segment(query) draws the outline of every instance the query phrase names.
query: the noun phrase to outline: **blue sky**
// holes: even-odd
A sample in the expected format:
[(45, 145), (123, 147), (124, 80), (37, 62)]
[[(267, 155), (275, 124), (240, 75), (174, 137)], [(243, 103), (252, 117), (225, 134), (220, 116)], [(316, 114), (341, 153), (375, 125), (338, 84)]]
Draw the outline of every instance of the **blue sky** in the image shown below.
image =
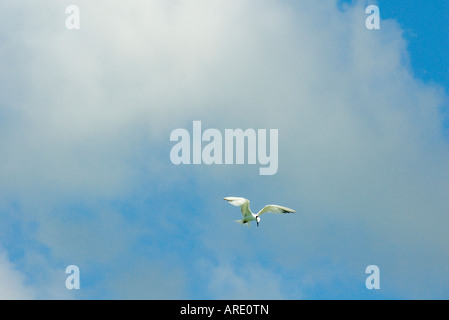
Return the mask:
[[(424, 81), (433, 81), (442, 85), (447, 89), (449, 81), (448, 69), (449, 69), (446, 53), (449, 49), (447, 39), (449, 28), (446, 17), (449, 8), (449, 4), (444, 1), (437, 1), (431, 4), (426, 1), (420, 0), (411, 3), (405, 0), (389, 1), (377, 0), (379, 1), (365, 1), (366, 4), (377, 4), (381, 9), (381, 19), (394, 19), (400, 24), (404, 32), (404, 36), (408, 43), (408, 51), (410, 55), (410, 60), (415, 76)], [(351, 0), (344, 1), (340, 4), (352, 4), (356, 2)]]
[[(447, 194), (449, 173), (448, 104), (449, 85), (447, 1), (399, 1), (246, 1), (242, 0), (190, 1), (47, 1), (5, 1), (0, 4), (0, 213), (0, 298), (51, 299), (448, 299), (449, 278), (447, 274), (449, 207)], [(200, 120), (204, 129), (279, 129), (279, 169), (274, 176), (259, 175), (259, 165), (174, 165), (170, 160), (170, 133), (179, 127), (191, 131), (194, 120)], [(255, 212), (270, 202), (296, 209), (294, 216), (263, 215), (260, 227), (245, 228), (233, 222), (241, 217), (239, 210), (222, 200), (226, 196), (248, 197)], [(377, 4), (380, 8), (381, 30), (365, 29), (366, 5)], [(66, 30), (66, 8), (69, 4), (80, 6), (81, 30)], [(67, 290), (65, 268), (71, 264), (80, 267), (81, 290)], [(365, 286), (367, 265), (380, 267), (381, 290), (368, 290)]]
[(444, 86), (447, 90), (449, 82), (449, 68), (447, 59), (445, 58), (449, 48), (447, 39), (449, 30), (449, 26), (447, 22), (446, 15), (449, 10), (449, 6), (448, 2), (440, 1), (430, 5), (427, 1), (416, 1), (411, 4), (406, 1), (379, 1), (379, 6), (382, 6), (382, 14), (384, 18), (397, 20), (401, 25), (405, 31), (405, 36), (409, 44), (408, 48), (409, 50), (411, 63), (416, 76), (425, 81), (434, 81)]

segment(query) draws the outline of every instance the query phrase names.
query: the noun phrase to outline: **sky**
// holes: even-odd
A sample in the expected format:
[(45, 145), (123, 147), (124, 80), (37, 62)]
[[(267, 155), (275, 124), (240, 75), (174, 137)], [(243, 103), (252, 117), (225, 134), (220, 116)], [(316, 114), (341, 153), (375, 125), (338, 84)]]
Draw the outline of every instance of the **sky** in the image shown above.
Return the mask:
[[(446, 0), (414, 1), (260, 0), (150, 0), (70, 0), (60, 1), (2, 0), (0, 10), (0, 299), (448, 299), (449, 223), (449, 46), (449, 5)], [(169, 155), (176, 142), (170, 140), (172, 131), (181, 128), (192, 134), (194, 121), (201, 121), (203, 131), (212, 128), (224, 135), (226, 129), (278, 129), (278, 171), (272, 175), (259, 175), (260, 164), (173, 164)], [(254, 212), (271, 203), (295, 209), (294, 215), (262, 215), (260, 226), (247, 228), (233, 222), (242, 217), (239, 209), (222, 200), (228, 196), (247, 197)], [(366, 6), (375, 4), (380, 10), (380, 30), (365, 28)], [(367, 289), (365, 269), (372, 264), (380, 268), (380, 289)], [(81, 28), (69, 31), (66, 26), (68, 5), (79, 6)], [(66, 266), (77, 265), (80, 271), (80, 289), (67, 289)]]

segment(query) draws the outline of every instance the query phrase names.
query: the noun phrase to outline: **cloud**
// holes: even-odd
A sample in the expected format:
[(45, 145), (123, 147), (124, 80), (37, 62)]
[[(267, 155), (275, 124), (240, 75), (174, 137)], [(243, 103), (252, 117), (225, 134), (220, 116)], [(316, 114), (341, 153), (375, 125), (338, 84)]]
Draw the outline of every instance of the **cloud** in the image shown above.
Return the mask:
[(213, 299), (261, 300), (266, 299), (285, 299), (282, 290), (281, 280), (279, 276), (257, 265), (239, 265), (237, 268), (229, 263), (222, 263), (222, 264), (212, 267), (210, 271), (210, 278), (208, 282), (208, 288)]
[[(378, 263), (390, 293), (396, 297), (444, 297), (448, 277), (443, 272), (448, 255), (447, 244), (449, 149), (441, 129), (443, 120), (440, 110), (446, 99), (440, 88), (414, 80), (401, 27), (393, 21), (382, 21), (381, 30), (372, 32), (363, 27), (366, 15), (360, 2), (340, 12), (335, 2), (304, 1), (299, 4), (270, 1), (159, 1), (127, 1), (78, 1), (81, 11), (81, 31), (65, 30), (65, 4), (52, 2), (5, 2), (0, 5), (2, 34), (0, 56), (0, 145), (3, 159), (0, 163), (0, 206), (2, 215), (16, 215), (23, 224), (33, 224), (32, 233), (1, 236), (8, 244), (19, 238), (26, 251), (30, 251), (29, 269), (39, 256), (48, 258), (48, 264), (37, 264), (49, 276), (66, 264), (78, 263), (92, 285), (86, 288), (89, 296), (102, 295), (102, 267), (123, 275), (110, 280), (121, 296), (145, 296), (145, 287), (160, 285), (162, 270), (175, 262), (184, 264), (189, 271), (191, 259), (229, 261), (245, 242), (250, 255), (242, 261), (242, 273), (234, 262), (213, 265), (205, 296), (243, 298), (265, 292), (267, 298), (286, 298), (299, 296), (292, 286), (302, 286), (300, 297), (318, 295), (314, 288), (336, 282), (362, 283), (366, 265)], [(279, 171), (272, 177), (259, 177), (257, 166), (172, 166), (169, 157), (171, 130), (182, 127), (188, 129), (193, 120), (201, 120), (205, 128), (279, 129)], [(240, 213), (222, 202), (222, 196), (244, 196), (250, 198), (254, 211), (271, 201), (294, 208), (299, 213), (290, 217), (265, 216), (252, 240), (232, 223)], [(171, 268), (173, 295), (183, 295), (189, 286), (186, 273)], [(20, 275), (10, 286), (25, 293)], [(133, 284), (139, 283), (140, 275), (146, 279), (139, 292), (133, 292)], [(16, 274), (6, 260), (2, 263), (4, 272)], [(264, 285), (256, 281), (261, 274), (268, 280)], [(143, 255), (135, 266), (125, 263)], [(33, 240), (43, 247), (25, 245)], [(287, 285), (291, 273), (299, 275)]]
[(131, 260), (129, 264), (123, 269), (113, 274), (108, 274), (112, 279), (105, 280), (104, 287), (108, 289), (110, 298), (115, 299), (155, 299), (159, 300), (176, 299), (181, 299), (185, 297), (186, 277), (185, 271), (178, 267), (169, 265), (159, 257), (154, 260), (150, 261), (143, 259), (139, 259)]
[[(250, 169), (235, 178), (234, 189), (223, 186), (223, 195), (248, 196), (260, 208), (268, 202), (276, 201), (297, 209), (299, 215), (282, 223), (271, 218), (267, 238), (254, 240), (255, 244), (246, 243), (255, 250), (267, 247), (280, 265), (296, 272), (306, 273), (298, 282), (312, 297), (318, 284), (334, 289), (335, 280), (348, 283), (363, 282), (364, 268), (375, 260), (382, 266), (393, 297), (444, 297), (444, 262), (449, 253), (446, 247), (449, 203), (446, 196), (449, 158), (448, 145), (442, 133), (442, 117), (440, 110), (445, 98), (440, 88), (425, 85), (412, 77), (405, 44), (399, 26), (393, 21), (382, 21), (382, 33), (371, 33), (361, 26), (364, 22), (363, 7), (358, 4), (344, 12), (326, 16), (322, 7), (311, 6), (296, 19), (294, 33), (282, 28), (292, 20), (286, 19), (276, 26), (283, 42), (271, 51), (254, 49), (253, 60), (247, 59), (240, 78), (255, 74), (246, 72), (255, 61), (262, 60), (261, 69), (267, 73), (244, 81), (253, 101), (237, 101), (241, 119), (250, 119), (247, 124), (234, 124), (252, 127), (252, 121), (263, 127), (280, 129), (280, 154), (278, 175), (269, 180), (254, 176)], [(242, 242), (229, 240), (224, 234), (222, 240), (232, 247), (225, 249), (229, 253), (238, 251)], [(314, 274), (315, 283), (310, 287), (305, 279)], [(295, 57), (288, 57), (286, 48), (294, 48)], [(250, 87), (258, 84), (258, 93), (251, 94)], [(253, 39), (262, 39), (264, 34), (254, 32)], [(336, 297), (343, 295), (338, 289)], [(217, 218), (222, 224), (226, 219)], [(401, 270), (409, 270), (406, 276)]]
[(0, 300), (27, 300), (35, 298), (35, 294), (34, 290), (25, 284), (26, 280), (24, 275), (17, 271), (13, 264), (9, 261), (6, 255), (3, 250), (0, 253)]

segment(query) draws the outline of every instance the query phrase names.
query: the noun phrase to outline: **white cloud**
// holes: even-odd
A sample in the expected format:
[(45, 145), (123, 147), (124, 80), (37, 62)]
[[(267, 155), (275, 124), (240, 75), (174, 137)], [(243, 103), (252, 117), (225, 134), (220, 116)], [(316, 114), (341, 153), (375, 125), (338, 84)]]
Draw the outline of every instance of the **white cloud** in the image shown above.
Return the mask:
[[(220, 201), (222, 196), (246, 196), (261, 207), (268, 200), (303, 209), (285, 225), (282, 220), (266, 219), (265, 237), (259, 237), (265, 253), (276, 259), (274, 263), (314, 274), (315, 257), (330, 256), (329, 261), (345, 260), (346, 269), (336, 275), (345, 278), (348, 265), (361, 264), (375, 256), (394, 274), (391, 279), (401, 296), (420, 296), (417, 287), (430, 284), (426, 295), (445, 293), (441, 285), (448, 277), (441, 271), (449, 255), (447, 244), (449, 156), (448, 143), (442, 136), (439, 109), (444, 98), (440, 90), (413, 79), (400, 27), (392, 21), (382, 21), (381, 32), (369, 32), (364, 26), (365, 10), (360, 4), (343, 12), (338, 11), (334, 2), (303, 1), (295, 11), (288, 2), (262, 1), (135, 1), (77, 1), (81, 11), (81, 31), (65, 30), (65, 6), (53, 1), (20, 3), (7, 1), (0, 4), (1, 30), (10, 30), (4, 35), (0, 52), (0, 96), (1, 202), (20, 202), (24, 220), (37, 222), (38, 230), (32, 236), (50, 248), (56, 259), (68, 259), (71, 253), (86, 261), (110, 261), (130, 248), (142, 231), (137, 222), (128, 225), (119, 212), (108, 215), (99, 208), (102, 200), (125, 199), (135, 193), (142, 194), (141, 183), (148, 187), (147, 194), (155, 190), (171, 190), (180, 184), (190, 184), (180, 172), (195, 176), (202, 198), (205, 189)], [(275, 177), (262, 178), (250, 167), (172, 167), (169, 158), (169, 134), (173, 129), (190, 125), (192, 120), (203, 120), (204, 127), (225, 128), (279, 128), (279, 171)], [(239, 275), (231, 264), (216, 268), (212, 286), (222, 295), (253, 296), (256, 279), (252, 274)], [(252, 266), (266, 276), (273, 297), (285, 297), (277, 277), (248, 260), (248, 266)], [(231, 255), (239, 243), (231, 241), (208, 250), (218, 256)], [(92, 215), (78, 219), (70, 216), (72, 203), (84, 203)], [(417, 283), (410, 284), (399, 275), (409, 257), (417, 258), (406, 267), (417, 277)], [(200, 237), (225, 239), (231, 230), (225, 228), (204, 232)], [(216, 208), (216, 201), (205, 200), (207, 213)], [(11, 19), (10, 11), (20, 13), (21, 23)], [(226, 279), (231, 279), (229, 291), (220, 291)], [(321, 268), (333, 277), (332, 266)], [(97, 244), (86, 251), (89, 240)], [(435, 276), (429, 281), (426, 276), (430, 270)]]
[(259, 300), (264, 299), (285, 299), (282, 288), (280, 277), (274, 273), (269, 271), (258, 265), (250, 264), (244, 264), (237, 267), (227, 263), (224, 263), (210, 268), (209, 277), (208, 288), (213, 299)]
[(15, 266), (11, 263), (6, 255), (2, 250), (0, 253), (0, 300), (24, 300), (33, 299), (35, 296), (34, 290), (30, 287), (26, 285), (26, 277), (14, 267)]
[(178, 266), (172, 266), (159, 256), (156, 260), (148, 260), (140, 258), (129, 260), (124, 269), (115, 270), (113, 274), (109, 274), (109, 278), (105, 281), (103, 285), (109, 292), (109, 296), (115, 299), (171, 299), (181, 299), (185, 298), (186, 274), (184, 270)]

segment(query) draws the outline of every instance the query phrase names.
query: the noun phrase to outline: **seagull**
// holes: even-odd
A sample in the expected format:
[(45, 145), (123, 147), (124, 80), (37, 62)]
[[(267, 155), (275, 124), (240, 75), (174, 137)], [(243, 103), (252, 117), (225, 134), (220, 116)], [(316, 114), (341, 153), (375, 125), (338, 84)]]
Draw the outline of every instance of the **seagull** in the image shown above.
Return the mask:
[(255, 220), (258, 227), (260, 220), (260, 215), (269, 212), (277, 214), (286, 213), (295, 213), (296, 211), (289, 208), (277, 205), (267, 205), (261, 210), (256, 214), (252, 213), (249, 207), (250, 201), (247, 199), (240, 197), (227, 197), (223, 198), (231, 204), (235, 206), (240, 206), (243, 218), (243, 219), (234, 221), (241, 224), (247, 224), (247, 222), (250, 227), (250, 222)]

